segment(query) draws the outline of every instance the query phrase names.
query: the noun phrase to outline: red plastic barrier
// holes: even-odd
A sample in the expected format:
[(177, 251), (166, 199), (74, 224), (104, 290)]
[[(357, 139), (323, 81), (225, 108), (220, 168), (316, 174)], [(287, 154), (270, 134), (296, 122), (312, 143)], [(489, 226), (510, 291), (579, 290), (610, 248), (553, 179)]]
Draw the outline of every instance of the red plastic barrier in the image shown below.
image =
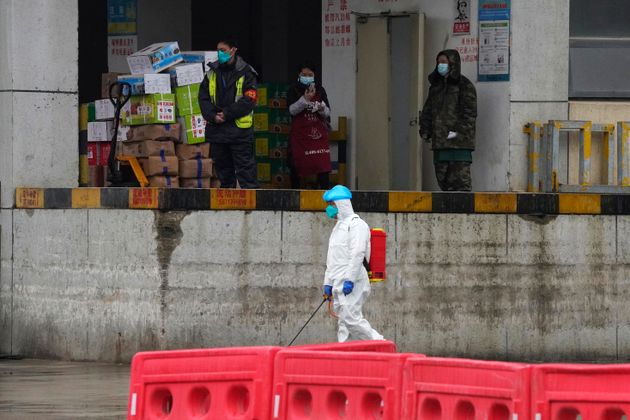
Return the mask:
[(274, 373), (273, 406), (272, 419), (382, 419), (399, 420), (402, 382), (402, 370), (404, 362), (409, 355), (371, 352), (344, 352), (293, 350), (284, 350), (277, 353)]
[(269, 418), (274, 358), (280, 347), (243, 347), (241, 348), (225, 348), (145, 352), (136, 354), (132, 362), (131, 371), (128, 419), (216, 419), (265, 419)]
[(404, 419), (440, 420), (530, 420), (530, 406), (529, 401), (531, 368), (527, 365), (511, 363), (482, 361), (463, 359), (437, 358), (420, 358), (414, 357), (407, 360), (404, 368), (403, 403)]
[(386, 340), (366, 340), (364, 341), (352, 341), (340, 343), (335, 343), (313, 344), (308, 345), (292, 346), (291, 349), (296, 350), (330, 351), (344, 351), (367, 352), (396, 353), (397, 351), (396, 343)]
[(630, 365), (587, 365), (549, 364), (537, 366), (532, 369), (532, 412), (537, 420), (573, 420), (577, 419), (616, 420), (625, 420), (630, 419)]

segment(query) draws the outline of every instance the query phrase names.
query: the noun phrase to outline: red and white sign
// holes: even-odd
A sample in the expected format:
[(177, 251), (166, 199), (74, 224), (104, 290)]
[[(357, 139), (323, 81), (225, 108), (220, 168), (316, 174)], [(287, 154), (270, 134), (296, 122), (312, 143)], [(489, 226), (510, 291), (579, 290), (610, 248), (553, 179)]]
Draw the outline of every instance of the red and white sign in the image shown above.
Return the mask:
[(168, 121), (174, 119), (174, 112), (175, 106), (174, 102), (170, 101), (157, 101), (158, 113), (158, 121)]
[(323, 25), (322, 42), (324, 48), (347, 48), (354, 44), (354, 32), (351, 17), (351, 11), (347, 0), (328, 0), (326, 8), (323, 17)]
[(470, 2), (473, 0), (454, 0), (455, 6), (455, 15), (453, 27), (453, 35), (466, 35), (470, 34)]
[(479, 43), (478, 38), (474, 36), (467, 36), (465, 37), (459, 38), (455, 48), (459, 52), (461, 59), (461, 63), (470, 63), (478, 61)]
[(191, 117), (191, 126), (193, 133), (194, 138), (203, 138), (205, 135), (206, 120), (200, 115), (194, 115), (192, 116)]

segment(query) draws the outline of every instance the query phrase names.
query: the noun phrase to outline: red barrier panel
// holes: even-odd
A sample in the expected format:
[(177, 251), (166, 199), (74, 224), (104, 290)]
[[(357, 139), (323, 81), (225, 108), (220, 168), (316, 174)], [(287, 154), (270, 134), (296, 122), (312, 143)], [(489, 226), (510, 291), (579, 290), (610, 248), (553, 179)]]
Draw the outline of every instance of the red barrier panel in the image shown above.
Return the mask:
[(420, 358), (414, 357), (407, 360), (404, 367), (403, 404), (403, 419), (441, 420), (530, 420), (530, 406), (529, 401), (531, 367), (523, 364), (442, 358)]
[(298, 350), (329, 351), (344, 351), (367, 352), (396, 353), (397, 351), (396, 343), (386, 340), (370, 340), (362, 341), (352, 341), (340, 343), (329, 343), (293, 346), (289, 349)]
[(537, 366), (532, 369), (532, 411), (535, 415), (535, 420), (574, 420), (578, 419), (615, 420), (625, 420), (630, 419), (630, 365), (587, 365), (550, 364)]
[(241, 348), (224, 348), (146, 352), (136, 354), (132, 360), (130, 386), (128, 419), (257, 419), (268, 419), (270, 410), (274, 358), (280, 347), (243, 347)]
[(346, 352), (291, 350), (283, 350), (277, 354), (275, 362), (273, 395), (274, 399), (272, 418), (277, 419), (381, 419), (400, 420), (400, 409), (403, 363), (409, 355), (371, 352)]

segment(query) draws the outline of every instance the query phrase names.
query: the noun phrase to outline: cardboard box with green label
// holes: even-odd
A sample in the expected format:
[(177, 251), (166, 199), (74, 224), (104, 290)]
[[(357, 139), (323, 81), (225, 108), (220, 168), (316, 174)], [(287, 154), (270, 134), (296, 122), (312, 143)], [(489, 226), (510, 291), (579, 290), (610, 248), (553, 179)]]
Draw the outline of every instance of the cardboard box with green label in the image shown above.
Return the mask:
[(205, 132), (206, 122), (201, 114), (194, 114), (177, 118), (182, 127), (182, 133), (181, 142), (187, 144), (192, 144), (203, 143), (205, 140)]
[(132, 96), (129, 101), (125, 106), (122, 113), (122, 120), (125, 125), (165, 124), (176, 122), (175, 115), (175, 94), (150, 94), (146, 95)]
[(181, 86), (175, 88), (177, 111), (177, 116), (184, 116), (196, 114), (200, 114), (201, 112), (198, 101), (198, 99), (200, 84), (191, 84), (193, 85)]

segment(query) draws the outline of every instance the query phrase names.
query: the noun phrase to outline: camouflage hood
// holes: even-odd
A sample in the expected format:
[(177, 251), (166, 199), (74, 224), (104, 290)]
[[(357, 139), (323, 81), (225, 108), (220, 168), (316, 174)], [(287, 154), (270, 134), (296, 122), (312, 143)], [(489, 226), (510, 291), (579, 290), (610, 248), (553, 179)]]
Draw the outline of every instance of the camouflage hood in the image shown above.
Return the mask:
[[(429, 94), (420, 116), (420, 132), (422, 137), (430, 141), (433, 150), (446, 149), (459, 149), (474, 150), (475, 146), (476, 122), (476, 91), (474, 86), (461, 72), (461, 62), (459, 54), (456, 50), (443, 50), (437, 56), (445, 55), (449, 58), (450, 66), (450, 71), (447, 77), (440, 76), (436, 68), (429, 76), (430, 85)], [(448, 132), (458, 133), (455, 138), (448, 139)]]
[(436, 65), (434, 70), (429, 76), (429, 80), (432, 85), (440, 81), (442, 78), (437, 70), (438, 59), (441, 55), (445, 55), (449, 61), (449, 68), (450, 70), (448, 76), (449, 82), (458, 83), (461, 77), (461, 59), (459, 54), (457, 50), (452, 49), (448, 49), (440, 52), (436, 57)]

